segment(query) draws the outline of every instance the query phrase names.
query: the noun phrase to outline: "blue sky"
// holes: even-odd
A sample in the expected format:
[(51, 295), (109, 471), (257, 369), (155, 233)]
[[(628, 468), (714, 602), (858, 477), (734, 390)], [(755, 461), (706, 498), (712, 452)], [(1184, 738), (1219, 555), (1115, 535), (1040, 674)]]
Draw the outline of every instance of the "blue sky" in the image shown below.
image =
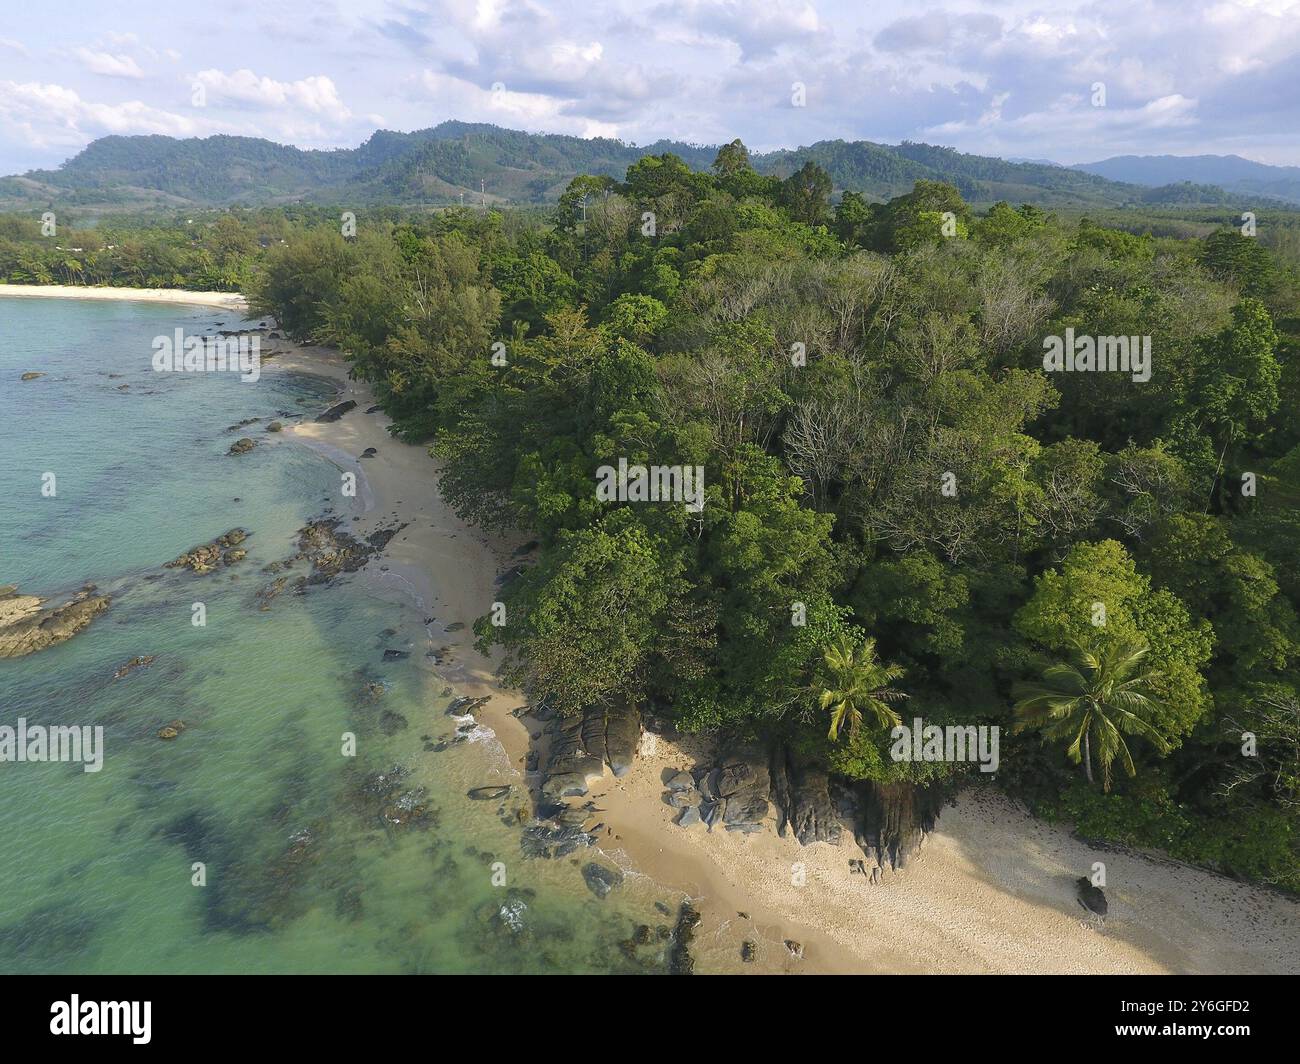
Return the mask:
[[(59, 0), (53, 6), (6, 0), (0, 7), (0, 174), (56, 165), (97, 137), (111, 133), (192, 136), (235, 132), (308, 147), (356, 146), (378, 127), (411, 131), (455, 118), (539, 131), (615, 136), (641, 144), (664, 137), (712, 144), (740, 136), (755, 150), (806, 144), (820, 139), (923, 140), (977, 153), (1081, 162), (1127, 153), (1234, 153), (1277, 164), (1300, 164), (1300, 0), (1095, 0), (1091, 2), (794, 0), (172, 0)], [(794, 83), (803, 84), (806, 106), (792, 106)], [(1105, 85), (1105, 106), (1093, 106), (1094, 84)]]

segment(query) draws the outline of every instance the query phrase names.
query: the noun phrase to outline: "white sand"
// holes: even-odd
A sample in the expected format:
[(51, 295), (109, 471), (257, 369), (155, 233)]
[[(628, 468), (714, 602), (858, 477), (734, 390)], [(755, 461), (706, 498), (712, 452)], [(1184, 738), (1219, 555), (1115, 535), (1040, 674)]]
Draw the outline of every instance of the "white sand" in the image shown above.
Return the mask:
[[(703, 916), (699, 942), (732, 953), (745, 938), (759, 942), (760, 960), (753, 970), (802, 972), (1217, 973), (1300, 971), (1300, 904), (1281, 895), (1144, 855), (1096, 851), (1061, 828), (1034, 820), (989, 786), (974, 786), (944, 814), (916, 861), (876, 885), (849, 871), (848, 859), (863, 856), (852, 843), (804, 847), (770, 833), (750, 837), (672, 825), (676, 811), (661, 802), (663, 770), (688, 766), (708, 751), (703, 741), (668, 744), (661, 739), (624, 779), (607, 778), (592, 789), (605, 824), (600, 845), (661, 884), (693, 896)], [(520, 692), (501, 689), (494, 679), (494, 662), (474, 652), (469, 626), (492, 607), (496, 576), (511, 564), (510, 552), (524, 537), (490, 536), (456, 518), (438, 493), (435, 461), (422, 449), (389, 437), (385, 415), (364, 412), (375, 401), (367, 384), (346, 380), (346, 365), (335, 352), (309, 347), (278, 356), (272, 366), (305, 370), (333, 377), (359, 406), (332, 424), (305, 423), (285, 431), (364, 479), (367, 512), (354, 531), (362, 536), (394, 515), (410, 524), (390, 543), (374, 580), (413, 599), (438, 621), (431, 626), (432, 646), (452, 648), (440, 672), (466, 694), (491, 698), (476, 715), (496, 733), (512, 763), (520, 766), (528, 749), (528, 729), (508, 712), (527, 701)], [(1074, 880), (1104, 861), (1110, 913), (1104, 927), (1090, 926), (1075, 899)], [(805, 959), (796, 961), (782, 947), (788, 937), (804, 944)], [(792, 865), (805, 865), (806, 886), (792, 886)], [(378, 448), (377, 457), (355, 460), (368, 447)], [(468, 626), (455, 634), (443, 631), (453, 621)]]
[(235, 293), (158, 289), (56, 285), (28, 285), (0, 283), (0, 297), (8, 296), (157, 302), (212, 307), (242, 313), (247, 310), (247, 300), (241, 294)]

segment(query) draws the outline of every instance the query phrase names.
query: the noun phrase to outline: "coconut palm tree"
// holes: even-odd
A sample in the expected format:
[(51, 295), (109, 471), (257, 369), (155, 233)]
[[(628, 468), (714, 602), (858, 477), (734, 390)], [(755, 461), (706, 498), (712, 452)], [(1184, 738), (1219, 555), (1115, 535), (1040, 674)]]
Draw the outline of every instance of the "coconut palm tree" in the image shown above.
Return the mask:
[(829, 739), (835, 741), (846, 724), (851, 735), (862, 725), (864, 713), (870, 715), (874, 724), (882, 727), (899, 725), (900, 718), (891, 705), (906, 699), (907, 695), (890, 687), (892, 683), (902, 678), (904, 671), (899, 665), (881, 663), (876, 657), (875, 638), (867, 638), (858, 646), (846, 635), (841, 634), (824, 652), (822, 665), (808, 690), (817, 698), (820, 709), (830, 711)]
[(1113, 762), (1118, 758), (1129, 776), (1136, 775), (1133, 761), (1123, 735), (1142, 735), (1163, 753), (1169, 746), (1149, 720), (1163, 705), (1154, 683), (1160, 674), (1146, 665), (1149, 648), (1145, 641), (1127, 643), (1111, 640), (1092, 645), (1080, 642), (1072, 649), (1069, 662), (1048, 666), (1041, 681), (1015, 685), (1017, 722), (1013, 725), (1013, 733), (1039, 727), (1045, 740), (1069, 741), (1067, 755), (1076, 763), (1082, 762), (1089, 783), (1094, 782), (1092, 760), (1094, 745), (1102, 774), (1104, 792), (1110, 790)]

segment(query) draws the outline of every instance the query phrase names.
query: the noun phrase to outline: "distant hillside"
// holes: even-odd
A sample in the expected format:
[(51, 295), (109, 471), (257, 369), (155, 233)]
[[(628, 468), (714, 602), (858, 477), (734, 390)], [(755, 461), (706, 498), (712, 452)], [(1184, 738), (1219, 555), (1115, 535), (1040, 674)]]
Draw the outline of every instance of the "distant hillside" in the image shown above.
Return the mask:
[(1185, 182), (1218, 186), (1236, 197), (1257, 195), (1300, 204), (1300, 167), (1271, 165), (1255, 162), (1235, 155), (1161, 156), (1130, 156), (1115, 157), (1098, 162), (1076, 165), (1073, 169), (1101, 176), (1110, 180), (1150, 186), (1164, 186)]
[[(489, 125), (448, 121), (430, 129), (406, 133), (379, 130), (356, 149), (305, 150), (255, 138), (226, 136), (181, 140), (160, 136), (109, 136), (94, 142), (59, 168), (0, 179), (0, 210), (52, 205), (134, 209), (271, 205), (299, 201), (335, 204), (447, 205), (462, 201), (525, 204), (554, 202), (574, 175), (591, 172), (622, 179), (628, 166), (645, 155), (673, 152), (696, 170), (710, 166), (717, 146), (664, 141), (642, 147), (610, 139), (527, 133)], [(1097, 208), (1156, 202), (1231, 203), (1237, 194), (1229, 186), (1191, 191), (1181, 185), (1157, 192), (1080, 169), (964, 154), (947, 148), (909, 142), (894, 146), (837, 140), (752, 156), (756, 170), (784, 177), (810, 160), (827, 169), (837, 190), (853, 190), (879, 201), (905, 193), (921, 178), (952, 183), (970, 203), (1031, 202), (1046, 206)]]

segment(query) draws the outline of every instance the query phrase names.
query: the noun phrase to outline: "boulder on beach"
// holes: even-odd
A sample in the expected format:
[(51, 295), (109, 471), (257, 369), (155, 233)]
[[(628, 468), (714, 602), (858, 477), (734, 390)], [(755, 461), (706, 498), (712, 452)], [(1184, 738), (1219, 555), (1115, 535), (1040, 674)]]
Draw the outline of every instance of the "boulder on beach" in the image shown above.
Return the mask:
[(347, 400), (332, 406), (315, 418), (315, 421), (319, 423), (330, 423), (338, 420), (345, 414), (357, 406), (357, 403), (353, 400)]
[(1098, 916), (1105, 916), (1108, 911), (1108, 903), (1103, 890), (1099, 887), (1095, 886), (1088, 877), (1080, 877), (1076, 880), (1077, 898), (1080, 905), (1087, 911)]

